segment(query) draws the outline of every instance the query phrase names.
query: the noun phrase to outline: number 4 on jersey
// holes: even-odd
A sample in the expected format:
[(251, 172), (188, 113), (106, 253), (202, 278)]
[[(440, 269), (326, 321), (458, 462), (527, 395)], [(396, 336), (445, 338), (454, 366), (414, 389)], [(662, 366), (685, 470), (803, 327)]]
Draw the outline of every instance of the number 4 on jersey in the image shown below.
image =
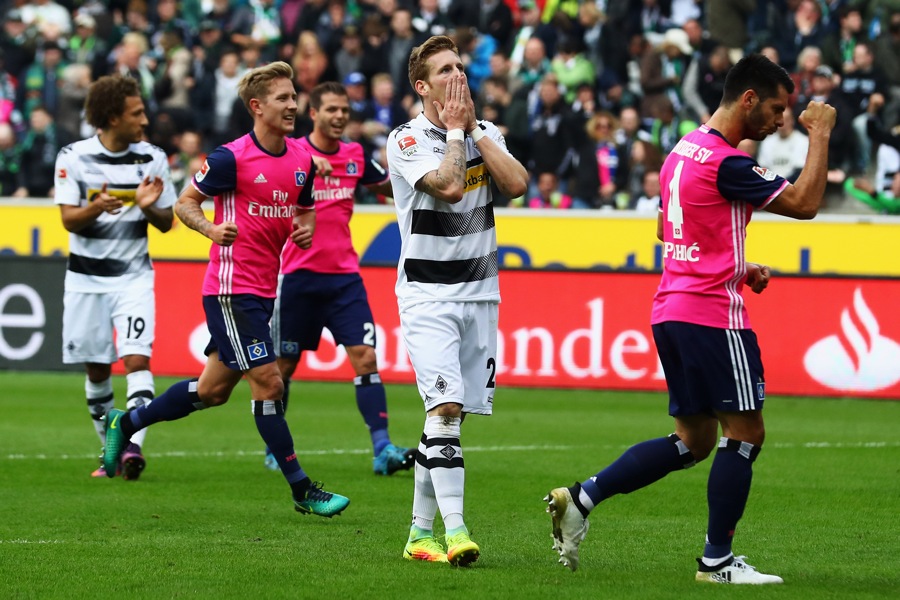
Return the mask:
[(680, 179), (684, 163), (682, 159), (677, 165), (675, 169), (669, 185), (669, 198), (667, 208), (667, 220), (673, 225), (673, 239), (683, 239), (683, 230), (684, 216), (680, 201)]

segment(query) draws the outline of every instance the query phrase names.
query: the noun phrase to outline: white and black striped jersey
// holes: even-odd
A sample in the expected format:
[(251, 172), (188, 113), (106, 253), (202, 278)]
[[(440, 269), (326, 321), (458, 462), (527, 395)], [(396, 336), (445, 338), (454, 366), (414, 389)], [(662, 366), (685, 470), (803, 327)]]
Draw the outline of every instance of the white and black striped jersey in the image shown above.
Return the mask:
[[(446, 130), (436, 127), (422, 114), (391, 132), (387, 144), (387, 154), (401, 238), (401, 249), (396, 290), (400, 307), (423, 301), (499, 301), (497, 245), (492, 197), (491, 177), (480, 153), (471, 138), (466, 138), (466, 185), (462, 200), (455, 204), (444, 202), (415, 189), (415, 184), (429, 172), (439, 169), (446, 147)], [(494, 124), (480, 120), (479, 127), (505, 151), (505, 139)]]
[(164, 189), (156, 204), (158, 208), (172, 208), (177, 198), (169, 172), (167, 157), (162, 149), (146, 142), (131, 144), (126, 151), (114, 153), (106, 149), (96, 136), (65, 146), (57, 156), (55, 172), (55, 203), (61, 205), (85, 206), (101, 191), (103, 184), (107, 183), (107, 193), (122, 198), (125, 204), (119, 214), (102, 213), (94, 223), (76, 233), (69, 233), (69, 256), (65, 285), (66, 291), (87, 292), (103, 292), (114, 291), (141, 285), (152, 288), (152, 264), (148, 253), (147, 232), (148, 222), (135, 201), (137, 187), (145, 177), (161, 177), (164, 182)]

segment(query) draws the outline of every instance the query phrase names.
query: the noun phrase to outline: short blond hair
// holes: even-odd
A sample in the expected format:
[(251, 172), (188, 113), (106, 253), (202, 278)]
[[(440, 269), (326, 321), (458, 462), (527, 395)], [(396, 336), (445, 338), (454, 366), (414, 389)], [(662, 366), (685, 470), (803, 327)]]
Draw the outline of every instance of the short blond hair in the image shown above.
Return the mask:
[(429, 73), (429, 68), (426, 61), (432, 56), (444, 50), (451, 50), (459, 56), (458, 47), (450, 37), (444, 36), (433, 36), (422, 44), (414, 48), (411, 53), (409, 59), (408, 76), (411, 84), (414, 90), (416, 81), (421, 80), (427, 80)]
[(245, 73), (238, 84), (238, 94), (250, 114), (254, 114), (250, 108), (250, 102), (252, 98), (261, 99), (268, 95), (271, 84), (274, 80), (282, 78), (293, 80), (293, 70), (290, 65), (282, 61), (277, 61), (251, 70)]

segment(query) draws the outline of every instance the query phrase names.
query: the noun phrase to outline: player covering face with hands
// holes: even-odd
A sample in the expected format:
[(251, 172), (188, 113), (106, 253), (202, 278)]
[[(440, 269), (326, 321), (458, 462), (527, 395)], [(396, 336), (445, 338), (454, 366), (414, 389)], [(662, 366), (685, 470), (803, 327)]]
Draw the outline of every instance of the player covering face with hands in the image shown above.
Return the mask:
[[(456, 46), (448, 37), (434, 36), (412, 51), (409, 62), (409, 80), (423, 102), (423, 113), (391, 132), (386, 147), (402, 243), (396, 287), (403, 339), (416, 375), (417, 386), (425, 406), (426, 418), (416, 457), (413, 518), (403, 555), (406, 559), (467, 565), (477, 560), (482, 550), (472, 539), (463, 517), (465, 466), (459, 428), (466, 413), (491, 415), (495, 388), (499, 291), (496, 236), (491, 187), (493, 182), (504, 196), (515, 197), (524, 194), (528, 180), (524, 167), (508, 152), (501, 132), (490, 122), (477, 120), (471, 95)], [(445, 547), (434, 533), (435, 516), (439, 509), (445, 529)]]

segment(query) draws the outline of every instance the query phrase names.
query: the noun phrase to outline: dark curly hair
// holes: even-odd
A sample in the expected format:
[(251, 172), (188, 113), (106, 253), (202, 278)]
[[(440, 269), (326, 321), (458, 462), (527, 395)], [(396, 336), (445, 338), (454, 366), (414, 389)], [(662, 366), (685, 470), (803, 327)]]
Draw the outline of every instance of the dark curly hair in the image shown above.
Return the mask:
[(92, 84), (88, 92), (85, 102), (85, 115), (88, 123), (98, 129), (104, 129), (108, 127), (111, 120), (122, 115), (125, 111), (126, 97), (141, 97), (141, 92), (137, 81), (133, 78), (119, 75), (102, 76)]

